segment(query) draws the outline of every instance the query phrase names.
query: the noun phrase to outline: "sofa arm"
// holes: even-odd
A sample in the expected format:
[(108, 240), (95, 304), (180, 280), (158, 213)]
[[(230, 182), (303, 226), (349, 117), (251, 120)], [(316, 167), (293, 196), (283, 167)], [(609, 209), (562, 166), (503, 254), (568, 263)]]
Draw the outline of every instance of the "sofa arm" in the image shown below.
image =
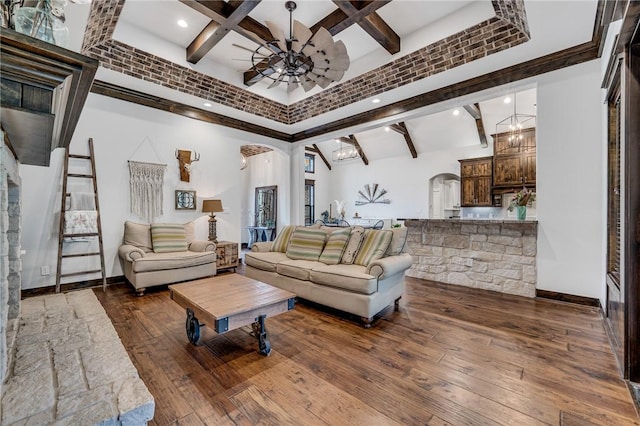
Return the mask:
[(273, 243), (272, 241), (262, 241), (253, 243), (251, 250), (251, 251), (256, 252), (270, 252), (272, 247)]
[(132, 262), (138, 259), (145, 257), (145, 252), (141, 249), (133, 245), (123, 244), (118, 248), (118, 253), (121, 258), (126, 260)]
[(189, 246), (189, 251), (198, 252), (211, 252), (216, 250), (216, 245), (215, 243), (211, 241), (199, 240), (194, 240)]
[(413, 260), (411, 255), (407, 253), (402, 253), (398, 255), (385, 257), (374, 261), (369, 264), (366, 269), (366, 273), (380, 278), (384, 278), (404, 271), (411, 267)]

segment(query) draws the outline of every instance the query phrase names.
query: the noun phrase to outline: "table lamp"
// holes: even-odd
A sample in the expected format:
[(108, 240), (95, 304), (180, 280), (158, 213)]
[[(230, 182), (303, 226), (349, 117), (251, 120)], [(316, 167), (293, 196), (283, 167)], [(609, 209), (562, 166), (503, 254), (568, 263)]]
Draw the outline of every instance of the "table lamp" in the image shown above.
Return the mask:
[(210, 213), (209, 222), (209, 235), (208, 239), (213, 242), (217, 244), (216, 225), (217, 221), (215, 217), (215, 213), (224, 211), (221, 200), (203, 200), (202, 212)]

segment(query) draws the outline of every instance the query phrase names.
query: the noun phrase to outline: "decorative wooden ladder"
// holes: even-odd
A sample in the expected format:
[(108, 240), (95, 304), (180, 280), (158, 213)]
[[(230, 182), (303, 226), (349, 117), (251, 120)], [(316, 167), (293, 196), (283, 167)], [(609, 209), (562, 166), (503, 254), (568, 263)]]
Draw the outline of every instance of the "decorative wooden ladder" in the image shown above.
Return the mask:
[[(101, 223), (94, 153), (93, 140), (91, 137), (88, 141), (89, 145), (89, 155), (79, 155), (69, 154), (68, 148), (65, 152), (61, 209), (59, 233), (57, 266), (56, 277), (56, 286), (55, 291), (60, 293), (61, 279), (65, 277), (100, 273), (103, 287), (103, 291), (106, 291), (106, 279), (104, 255)], [(97, 232), (93, 233), (65, 233), (66, 226), (65, 218), (67, 199), (71, 195), (67, 190), (68, 178), (92, 179), (94, 197), (95, 203)], [(98, 237), (98, 244), (99, 248), (97, 252), (66, 254), (63, 253), (64, 244), (66, 239), (73, 237)], [(96, 270), (77, 271), (68, 273), (62, 273), (62, 267), (63, 259), (72, 258), (85, 257), (88, 256), (99, 256), (102, 269)], [(69, 158), (90, 161), (91, 167), (91, 174), (77, 174), (69, 173)]]

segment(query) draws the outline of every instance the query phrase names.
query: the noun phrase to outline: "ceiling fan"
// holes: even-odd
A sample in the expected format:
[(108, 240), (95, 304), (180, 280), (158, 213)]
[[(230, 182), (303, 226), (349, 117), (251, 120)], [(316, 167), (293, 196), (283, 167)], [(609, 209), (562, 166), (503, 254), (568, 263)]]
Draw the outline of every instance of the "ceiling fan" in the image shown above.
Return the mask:
[(346, 47), (342, 41), (334, 41), (329, 31), (321, 27), (315, 34), (308, 28), (298, 21), (293, 20), (292, 15), (297, 6), (294, 1), (286, 1), (285, 8), (290, 12), (290, 20), (289, 37), (285, 36), (284, 32), (273, 23), (266, 20), (266, 24), (274, 39), (266, 42), (259, 38), (256, 34), (250, 33), (250, 37), (260, 45), (255, 51), (239, 45), (235, 46), (252, 52), (252, 68), (263, 77), (273, 80), (268, 88), (278, 87), (282, 82), (287, 84), (287, 90), (291, 92), (301, 85), (306, 92), (312, 89), (316, 84), (324, 89), (332, 83), (341, 80), (349, 66), (350, 62)]

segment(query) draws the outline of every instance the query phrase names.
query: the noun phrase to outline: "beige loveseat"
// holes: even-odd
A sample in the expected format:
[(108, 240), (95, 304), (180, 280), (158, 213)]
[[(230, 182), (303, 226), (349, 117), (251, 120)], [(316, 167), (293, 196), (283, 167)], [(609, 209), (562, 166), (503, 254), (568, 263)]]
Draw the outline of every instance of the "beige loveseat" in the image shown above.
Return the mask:
[(246, 275), (257, 280), (291, 291), (301, 298), (359, 316), (367, 329), (377, 313), (394, 302), (396, 310), (405, 288), (405, 271), (412, 265), (412, 256), (403, 252), (408, 228), (396, 228), (389, 230), (364, 229), (358, 226), (346, 228), (312, 227), (284, 227), (274, 242), (257, 242), (253, 244), (252, 251), (245, 253)]
[(152, 286), (167, 284), (216, 275), (216, 246), (212, 241), (195, 240), (195, 226), (193, 222), (185, 224), (142, 224), (126, 221), (124, 227), (123, 243), (119, 248), (119, 257), (124, 275), (140, 296), (144, 294), (145, 289)]

